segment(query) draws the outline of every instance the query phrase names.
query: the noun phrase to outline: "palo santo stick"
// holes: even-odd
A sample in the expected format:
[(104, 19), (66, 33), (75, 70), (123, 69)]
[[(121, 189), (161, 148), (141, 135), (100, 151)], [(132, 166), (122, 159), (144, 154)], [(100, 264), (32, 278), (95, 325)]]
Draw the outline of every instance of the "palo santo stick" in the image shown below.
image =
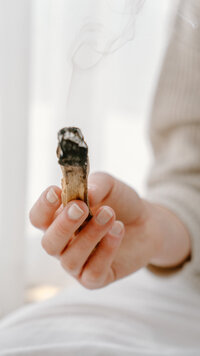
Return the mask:
[[(75, 127), (67, 127), (62, 129), (58, 133), (58, 142), (57, 155), (59, 159), (58, 162), (61, 167), (63, 176), (62, 181), (62, 192), (61, 196), (63, 205), (66, 206), (69, 201), (74, 200), (82, 200), (89, 206), (88, 195), (87, 180), (89, 172), (89, 168), (88, 147), (85, 141), (80, 129)], [(91, 210), (87, 219), (88, 221), (92, 216)]]

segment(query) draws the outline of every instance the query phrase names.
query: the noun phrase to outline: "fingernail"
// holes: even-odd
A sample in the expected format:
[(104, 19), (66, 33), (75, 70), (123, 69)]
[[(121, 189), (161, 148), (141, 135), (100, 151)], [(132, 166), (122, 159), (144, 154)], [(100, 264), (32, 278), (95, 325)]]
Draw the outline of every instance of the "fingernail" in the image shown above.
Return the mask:
[(49, 188), (51, 189), (47, 192), (46, 198), (49, 202), (53, 204), (58, 201), (58, 197), (53, 188)]
[(96, 220), (98, 224), (103, 225), (107, 223), (113, 216), (113, 212), (107, 207), (105, 207), (102, 209), (101, 210), (96, 217)]
[(112, 235), (119, 236), (117, 237), (121, 236), (122, 231), (124, 227), (123, 223), (120, 221), (115, 221), (110, 231), (108, 232)]
[(82, 215), (83, 217), (84, 211), (75, 203), (73, 204), (72, 204), (68, 210), (68, 214), (69, 218), (73, 220), (78, 220)]

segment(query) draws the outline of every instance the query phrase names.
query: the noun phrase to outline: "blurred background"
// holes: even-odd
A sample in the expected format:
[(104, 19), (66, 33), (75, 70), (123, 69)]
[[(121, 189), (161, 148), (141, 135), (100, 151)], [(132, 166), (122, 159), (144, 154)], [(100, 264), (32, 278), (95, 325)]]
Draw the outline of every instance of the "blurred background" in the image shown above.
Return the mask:
[(43, 299), (53, 295), (60, 289), (75, 283), (61, 268), (58, 262), (43, 252), (40, 241), (42, 233), (31, 226), (28, 217), (28, 213), (32, 205), (44, 189), (51, 184), (60, 185), (61, 173), (56, 157), (57, 131), (64, 126), (77, 126), (81, 128), (89, 147), (91, 171), (100, 170), (106, 171), (120, 178), (138, 191), (141, 195), (145, 195), (145, 181), (152, 158), (148, 134), (149, 115), (153, 96), (162, 61), (170, 31), (175, 2), (171, 0), (83, 0), (0, 0), (0, 237), (0, 317), (24, 303)]

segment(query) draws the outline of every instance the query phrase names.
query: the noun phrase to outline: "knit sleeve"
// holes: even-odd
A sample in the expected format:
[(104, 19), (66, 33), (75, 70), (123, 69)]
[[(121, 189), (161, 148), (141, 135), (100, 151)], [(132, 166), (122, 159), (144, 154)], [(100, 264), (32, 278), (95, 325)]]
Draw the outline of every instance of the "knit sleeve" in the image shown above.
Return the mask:
[(161, 72), (152, 109), (149, 132), (155, 159), (150, 171), (147, 184), (147, 197), (150, 201), (158, 203), (168, 208), (176, 214), (185, 225), (188, 230), (191, 237), (192, 245), (192, 255), (190, 263), (193, 272), (200, 275), (200, 0), (182, 0), (179, 5), (175, 23), (171, 38), (168, 45)]

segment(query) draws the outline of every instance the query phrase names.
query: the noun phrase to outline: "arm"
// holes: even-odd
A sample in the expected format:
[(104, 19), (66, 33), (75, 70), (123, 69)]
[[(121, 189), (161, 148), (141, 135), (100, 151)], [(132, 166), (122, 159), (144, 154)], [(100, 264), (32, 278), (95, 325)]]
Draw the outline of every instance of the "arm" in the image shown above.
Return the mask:
[(191, 249), (192, 265), (195, 270), (200, 270), (200, 200), (200, 27), (193, 28), (188, 21), (192, 21), (197, 24), (200, 17), (200, 6), (199, 1), (194, 0), (181, 2), (175, 25), (164, 61), (151, 115), (150, 130), (150, 135), (155, 158), (149, 177), (147, 199), (153, 203), (158, 204), (166, 216), (166, 221), (171, 214), (171, 222), (177, 220), (176, 224), (178, 228), (175, 234), (167, 234), (165, 244), (166, 256), (153, 259), (152, 263), (161, 266), (180, 262), (187, 258), (190, 252), (189, 236), (191, 241)]

